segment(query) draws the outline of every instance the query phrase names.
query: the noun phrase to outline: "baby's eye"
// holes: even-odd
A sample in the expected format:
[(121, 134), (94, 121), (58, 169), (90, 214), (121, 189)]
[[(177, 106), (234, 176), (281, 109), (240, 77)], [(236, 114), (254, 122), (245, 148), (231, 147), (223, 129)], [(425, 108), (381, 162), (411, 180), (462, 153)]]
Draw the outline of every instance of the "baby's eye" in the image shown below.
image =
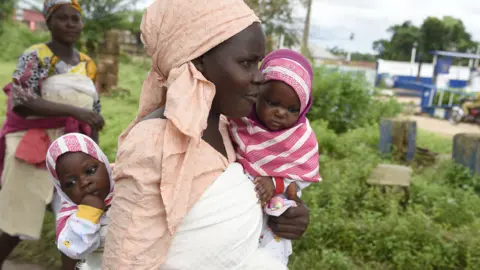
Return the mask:
[(76, 183), (76, 181), (75, 177), (71, 177), (67, 179), (67, 181), (64, 186), (66, 189), (70, 189), (74, 187)]
[(299, 113), (300, 110), (295, 108), (290, 108), (287, 110), (291, 113)]
[(95, 173), (97, 169), (96, 167), (89, 167), (88, 169), (87, 167), (86, 173), (87, 175), (91, 175)]

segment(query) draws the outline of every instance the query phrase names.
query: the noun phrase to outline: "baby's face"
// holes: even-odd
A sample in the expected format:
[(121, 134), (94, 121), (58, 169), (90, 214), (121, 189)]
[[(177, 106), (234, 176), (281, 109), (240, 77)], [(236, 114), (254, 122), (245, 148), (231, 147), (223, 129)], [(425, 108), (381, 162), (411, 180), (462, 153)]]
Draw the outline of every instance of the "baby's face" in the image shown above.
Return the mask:
[(76, 205), (80, 204), (84, 197), (88, 194), (96, 196), (104, 200), (108, 195), (110, 191), (110, 186), (109, 175), (107, 170), (105, 164), (94, 158), (93, 157), (82, 152), (71, 152), (63, 155), (58, 158), (56, 166), (56, 172), (59, 179), (62, 190)]
[(300, 114), (300, 101), (295, 91), (290, 86), (283, 82), (279, 81), (269, 81), (264, 86), (265, 88), (256, 105), (256, 111), (259, 119), (270, 131), (276, 131), (286, 129), (291, 127), (298, 121)]

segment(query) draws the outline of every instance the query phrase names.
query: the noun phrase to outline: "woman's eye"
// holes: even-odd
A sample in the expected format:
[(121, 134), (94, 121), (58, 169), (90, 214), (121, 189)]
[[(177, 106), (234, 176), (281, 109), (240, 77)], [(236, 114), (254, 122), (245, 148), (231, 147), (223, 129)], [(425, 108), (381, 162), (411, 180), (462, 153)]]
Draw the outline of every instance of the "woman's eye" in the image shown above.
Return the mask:
[(245, 68), (249, 68), (251, 65), (251, 61), (244, 61), (240, 64)]
[(266, 100), (267, 105), (274, 107), (275, 107), (279, 105), (278, 102), (274, 102), (269, 100)]
[(95, 173), (96, 171), (96, 167), (89, 167), (86, 171), (87, 175), (91, 175)]

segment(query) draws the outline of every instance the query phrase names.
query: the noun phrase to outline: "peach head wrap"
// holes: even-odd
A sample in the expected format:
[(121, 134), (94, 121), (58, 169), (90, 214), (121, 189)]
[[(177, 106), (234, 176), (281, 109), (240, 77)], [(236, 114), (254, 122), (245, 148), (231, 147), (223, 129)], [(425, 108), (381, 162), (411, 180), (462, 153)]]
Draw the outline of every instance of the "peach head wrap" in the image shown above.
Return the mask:
[(141, 26), (141, 36), (147, 52), (152, 58), (152, 69), (144, 82), (140, 99), (139, 110), (135, 120), (119, 138), (119, 145), (135, 125), (150, 113), (164, 105), (167, 122), (163, 147), (159, 147), (158, 158), (162, 160), (162, 168), (155, 168), (162, 171), (161, 192), (165, 207), (169, 232), (173, 234), (176, 228), (188, 211), (187, 207), (190, 195), (193, 178), (193, 174), (189, 168), (191, 164), (188, 153), (200, 143), (203, 131), (207, 128), (207, 119), (215, 93), (215, 86), (205, 78), (195, 67), (191, 61), (245, 29), (252, 24), (259, 21), (252, 10), (241, 0), (210, 0), (206, 2), (202, 0), (158, 0), (149, 6), (143, 18)]

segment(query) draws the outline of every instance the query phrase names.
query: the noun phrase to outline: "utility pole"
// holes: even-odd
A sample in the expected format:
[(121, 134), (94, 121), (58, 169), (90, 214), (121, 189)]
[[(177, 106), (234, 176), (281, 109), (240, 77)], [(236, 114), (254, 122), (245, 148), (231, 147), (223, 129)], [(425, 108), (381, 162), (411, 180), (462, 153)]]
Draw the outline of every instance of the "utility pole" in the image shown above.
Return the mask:
[[(474, 66), (474, 68), (478, 68), (479, 63), (479, 59), (475, 59)], [(480, 43), (477, 48), (476, 55), (479, 56), (480, 56)]]
[(308, 42), (309, 36), (310, 23), (311, 9), (313, 0), (306, 0), (307, 13), (306, 16), (303, 34), (302, 47), (302, 53), (308, 52)]
[[(346, 60), (349, 64), (351, 61), (352, 48), (349, 49), (351, 50), (348, 50), (348, 51)], [(352, 32), (349, 39), (352, 43), (350, 44), (353, 44), (353, 41), (355, 37), (355, 34), (353, 33)]]

